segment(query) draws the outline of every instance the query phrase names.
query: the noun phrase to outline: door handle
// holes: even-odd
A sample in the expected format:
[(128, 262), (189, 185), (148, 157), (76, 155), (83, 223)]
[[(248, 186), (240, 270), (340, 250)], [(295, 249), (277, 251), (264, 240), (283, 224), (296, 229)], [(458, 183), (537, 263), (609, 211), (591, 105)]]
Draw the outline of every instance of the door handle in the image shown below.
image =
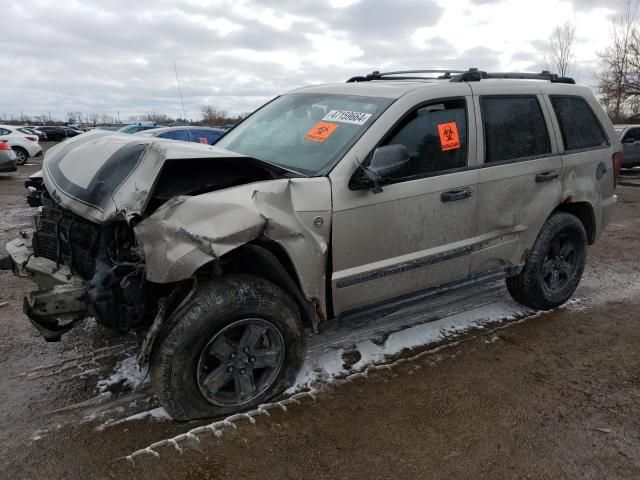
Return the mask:
[(462, 200), (470, 197), (474, 194), (471, 188), (459, 188), (461, 189), (456, 189), (444, 192), (441, 195), (441, 201), (444, 203), (453, 201)]
[(540, 183), (545, 182), (552, 181), (558, 178), (559, 176), (559, 172), (555, 171), (551, 171), (542, 173), (536, 175), (535, 178), (536, 183)]

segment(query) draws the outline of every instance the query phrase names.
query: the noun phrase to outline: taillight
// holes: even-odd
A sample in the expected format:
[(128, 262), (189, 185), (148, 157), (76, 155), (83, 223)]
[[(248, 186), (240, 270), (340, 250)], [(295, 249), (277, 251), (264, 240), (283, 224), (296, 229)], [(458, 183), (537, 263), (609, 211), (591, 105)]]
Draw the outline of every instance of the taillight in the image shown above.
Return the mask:
[(36, 141), (38, 140), (37, 137), (31, 136), (26, 136), (27, 139), (31, 141)]
[(11, 149), (7, 143), (0, 142), (0, 151), (12, 150)]
[(614, 174), (614, 187), (616, 187), (618, 183), (618, 180), (620, 175), (620, 171), (622, 167), (623, 161), (623, 152), (617, 152), (613, 154), (612, 159)]

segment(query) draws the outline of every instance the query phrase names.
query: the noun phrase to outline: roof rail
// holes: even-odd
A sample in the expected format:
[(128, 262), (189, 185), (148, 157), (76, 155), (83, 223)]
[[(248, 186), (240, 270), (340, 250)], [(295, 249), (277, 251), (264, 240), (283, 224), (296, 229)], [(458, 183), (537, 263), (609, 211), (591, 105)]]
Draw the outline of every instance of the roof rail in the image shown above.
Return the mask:
[(553, 83), (575, 84), (575, 80), (570, 77), (562, 77), (545, 70), (540, 73), (516, 72), (489, 72), (481, 71), (476, 68), (470, 68), (469, 70), (453, 77), (450, 81), (455, 82), (460, 82), (479, 81), (483, 79), (516, 79), (539, 80), (549, 81)]
[[(459, 70), (431, 69), (429, 70), (412, 70), (388, 72), (383, 72), (375, 71), (364, 76), (354, 76), (347, 80), (347, 83), (359, 82), (377, 80), (399, 80), (434, 79), (445, 79), (449, 80), (454, 78), (453, 74), (463, 74), (467, 72)], [(441, 74), (439, 77), (433, 77), (417, 76), (414, 74)]]
[[(383, 72), (375, 71), (364, 76), (355, 76), (348, 79), (346, 83), (351, 83), (378, 80), (427, 80), (431, 79), (448, 80), (452, 82), (459, 82), (480, 81), (483, 79), (516, 79), (539, 80), (549, 81), (553, 83), (575, 84), (575, 80), (570, 77), (562, 77), (545, 70), (540, 73), (516, 72), (490, 72), (482, 71), (476, 68), (471, 68), (466, 71), (437, 69), (425, 70), (412, 70), (388, 72)], [(425, 76), (421, 74), (440, 74), (439, 76), (431, 77)]]

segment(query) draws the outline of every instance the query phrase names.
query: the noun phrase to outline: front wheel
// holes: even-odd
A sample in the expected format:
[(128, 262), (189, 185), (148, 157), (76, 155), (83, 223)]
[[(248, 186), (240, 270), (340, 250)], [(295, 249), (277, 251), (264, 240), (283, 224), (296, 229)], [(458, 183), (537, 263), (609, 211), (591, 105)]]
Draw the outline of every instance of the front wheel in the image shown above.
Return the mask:
[(544, 224), (529, 254), (523, 270), (519, 275), (508, 278), (506, 282), (509, 293), (519, 303), (536, 309), (547, 310), (560, 306), (570, 298), (579, 284), (584, 268), (586, 258), (587, 240), (586, 233), (583, 225), (579, 219), (573, 215), (563, 212), (559, 212), (552, 215)]
[(277, 286), (261, 278), (249, 275), (228, 275), (202, 285), (187, 306), (177, 313), (161, 336), (151, 358), (151, 380), (162, 405), (175, 420), (187, 420), (225, 415), (254, 407), (275, 396), (293, 384), (304, 359), (305, 343), (299, 310), (293, 300)]

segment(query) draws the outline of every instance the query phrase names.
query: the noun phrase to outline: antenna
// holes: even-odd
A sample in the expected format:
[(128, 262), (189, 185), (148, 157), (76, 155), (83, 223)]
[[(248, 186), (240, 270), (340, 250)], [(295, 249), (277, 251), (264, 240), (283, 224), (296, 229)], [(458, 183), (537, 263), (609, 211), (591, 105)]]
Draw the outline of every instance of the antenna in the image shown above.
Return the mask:
[(186, 114), (184, 105), (183, 98), (179, 81), (175, 58), (173, 60), (174, 68), (176, 79), (177, 84), (183, 112), (183, 121), (186, 121)]

